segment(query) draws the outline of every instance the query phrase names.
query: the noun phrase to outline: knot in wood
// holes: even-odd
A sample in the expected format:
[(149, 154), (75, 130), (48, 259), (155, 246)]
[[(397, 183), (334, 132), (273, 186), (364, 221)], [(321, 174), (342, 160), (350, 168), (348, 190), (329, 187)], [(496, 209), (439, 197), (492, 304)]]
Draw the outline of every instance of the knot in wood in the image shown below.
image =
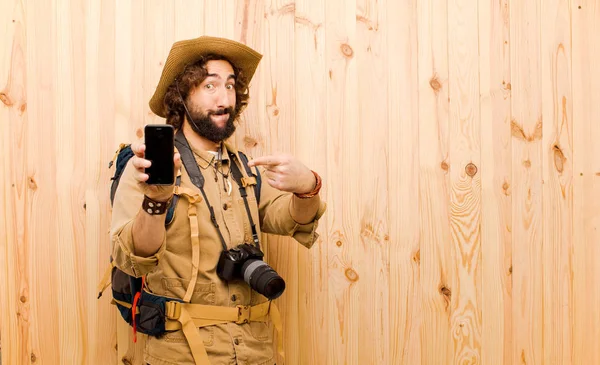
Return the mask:
[(442, 286), (440, 289), (440, 293), (446, 297), (449, 298), (451, 297), (451, 290), (445, 286)]
[(28, 180), (28, 185), (31, 190), (37, 190), (37, 184), (33, 178), (34, 177), (29, 177)]
[(1, 100), (3, 104), (9, 107), (13, 105), (13, 103), (9, 96), (6, 92), (2, 91), (4, 92), (0, 92), (0, 102)]
[(359, 277), (357, 273), (351, 268), (347, 268), (345, 271), (345, 275), (349, 281), (354, 282), (356, 282), (357, 281)]
[(437, 75), (434, 75), (430, 80), (430, 85), (432, 89), (436, 92), (438, 92), (441, 88), (442, 87)]
[(465, 170), (468, 176), (472, 177), (476, 174), (478, 170), (476, 165), (472, 163), (470, 163), (466, 165)]
[(340, 48), (342, 53), (345, 57), (350, 58), (353, 56), (353, 50), (351, 46), (345, 43), (340, 46)]

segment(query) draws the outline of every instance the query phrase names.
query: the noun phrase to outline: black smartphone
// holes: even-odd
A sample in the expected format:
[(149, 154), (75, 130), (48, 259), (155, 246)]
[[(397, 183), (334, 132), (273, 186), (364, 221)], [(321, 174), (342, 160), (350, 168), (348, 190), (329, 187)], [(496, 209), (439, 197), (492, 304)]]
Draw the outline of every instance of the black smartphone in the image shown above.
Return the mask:
[(151, 166), (145, 169), (145, 173), (149, 175), (149, 179), (145, 183), (153, 185), (172, 185), (174, 182), (174, 129), (171, 125), (163, 124), (157, 125), (147, 125), (144, 132), (146, 149), (145, 152), (145, 159), (151, 161)]

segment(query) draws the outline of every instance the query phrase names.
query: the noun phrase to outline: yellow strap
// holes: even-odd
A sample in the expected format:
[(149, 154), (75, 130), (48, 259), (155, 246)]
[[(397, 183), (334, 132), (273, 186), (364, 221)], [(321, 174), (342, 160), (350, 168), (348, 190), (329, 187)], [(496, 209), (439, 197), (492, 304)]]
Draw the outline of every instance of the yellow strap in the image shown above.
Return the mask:
[[(268, 301), (251, 307), (247, 306), (227, 307), (197, 304), (181, 303), (173, 301), (166, 303), (166, 317), (165, 330), (170, 331), (177, 330), (183, 327), (183, 323), (181, 319), (184, 315), (188, 317), (195, 327), (199, 328), (223, 323), (234, 322), (239, 324), (251, 321), (266, 321), (267, 316), (269, 316), (277, 332), (277, 351), (283, 360), (285, 356), (283, 345), (283, 336), (281, 316), (279, 311), (275, 303)], [(184, 335), (187, 336), (184, 328)]]
[(192, 269), (191, 278), (187, 290), (183, 299), (184, 302), (190, 302), (194, 291), (197, 280), (199, 268), (199, 245), (199, 233), (197, 215), (196, 205), (190, 202), (188, 212), (188, 216), (190, 224), (191, 232), (192, 256)]
[(277, 307), (274, 303), (271, 303), (270, 311), (269, 312), (271, 320), (277, 332), (277, 350), (283, 361), (285, 359), (285, 355), (283, 345), (283, 336), (281, 316), (279, 311)]
[[(113, 305), (118, 303), (119, 304), (127, 308), (131, 309), (132, 305), (131, 303), (124, 302), (113, 298), (111, 302)], [(137, 316), (140, 312), (139, 307), (136, 307), (136, 314)]]
[(185, 197), (189, 201), (188, 216), (191, 232), (192, 254), (192, 269), (190, 281), (183, 299), (184, 302), (190, 302), (194, 291), (197, 280), (199, 265), (199, 232), (197, 218), (197, 211), (196, 204), (202, 201), (201, 196), (193, 190), (182, 186), (175, 186), (175, 190), (174, 194)]
[(263, 318), (268, 314), (269, 306), (269, 302), (265, 302), (251, 307), (247, 306), (226, 307), (220, 306), (190, 305), (186, 308), (193, 318), (208, 319), (217, 319), (242, 323), (246, 323), (249, 321), (255, 321)]
[(190, 316), (184, 308), (180, 314), (179, 318), (177, 319), (180, 324), (181, 322), (182, 329), (190, 348), (196, 365), (210, 365), (210, 362), (204, 346), (203, 341), (198, 330)]
[[(193, 321), (195, 326), (199, 328), (206, 327), (219, 324), (224, 324), (232, 321), (221, 320), (217, 320), (201, 319), (192, 318), (192, 322)], [(179, 322), (175, 321), (167, 321), (165, 324), (165, 330), (168, 331), (173, 331), (181, 329), (181, 325)]]
[(98, 293), (98, 298), (101, 298), (100, 297), (104, 291), (110, 284), (110, 276), (115, 263), (111, 262), (110, 262), (104, 273), (104, 274), (100, 282), (97, 287)]
[(166, 302), (166, 315), (167, 317), (166, 330), (176, 330), (180, 328), (179, 323), (175, 321), (183, 310), (187, 312), (195, 323), (197, 327), (204, 327), (217, 324), (232, 322), (240, 324), (252, 321), (266, 321), (269, 313), (269, 301), (252, 307), (245, 306), (229, 307), (206, 305), (173, 302)]

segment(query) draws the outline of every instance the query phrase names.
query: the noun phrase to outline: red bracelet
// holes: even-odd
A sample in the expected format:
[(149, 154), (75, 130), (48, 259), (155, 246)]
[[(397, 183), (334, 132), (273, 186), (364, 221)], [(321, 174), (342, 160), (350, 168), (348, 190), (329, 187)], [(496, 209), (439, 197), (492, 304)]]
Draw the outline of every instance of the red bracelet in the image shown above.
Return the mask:
[(311, 171), (315, 177), (316, 181), (316, 185), (314, 189), (312, 191), (308, 193), (300, 194), (295, 193), (293, 194), (299, 198), (300, 198), (304, 199), (311, 198), (317, 195), (319, 192), (321, 188), (322, 184), (322, 180), (321, 178), (315, 171), (311, 170)]

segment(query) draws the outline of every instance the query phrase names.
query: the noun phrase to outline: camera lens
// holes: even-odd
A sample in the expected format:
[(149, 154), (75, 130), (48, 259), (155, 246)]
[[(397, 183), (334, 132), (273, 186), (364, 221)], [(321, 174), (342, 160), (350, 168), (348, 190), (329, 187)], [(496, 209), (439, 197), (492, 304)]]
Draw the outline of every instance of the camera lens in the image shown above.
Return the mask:
[(241, 270), (245, 282), (249, 284), (252, 289), (272, 300), (277, 298), (285, 291), (285, 282), (270, 266), (263, 261), (250, 259), (245, 262)]

